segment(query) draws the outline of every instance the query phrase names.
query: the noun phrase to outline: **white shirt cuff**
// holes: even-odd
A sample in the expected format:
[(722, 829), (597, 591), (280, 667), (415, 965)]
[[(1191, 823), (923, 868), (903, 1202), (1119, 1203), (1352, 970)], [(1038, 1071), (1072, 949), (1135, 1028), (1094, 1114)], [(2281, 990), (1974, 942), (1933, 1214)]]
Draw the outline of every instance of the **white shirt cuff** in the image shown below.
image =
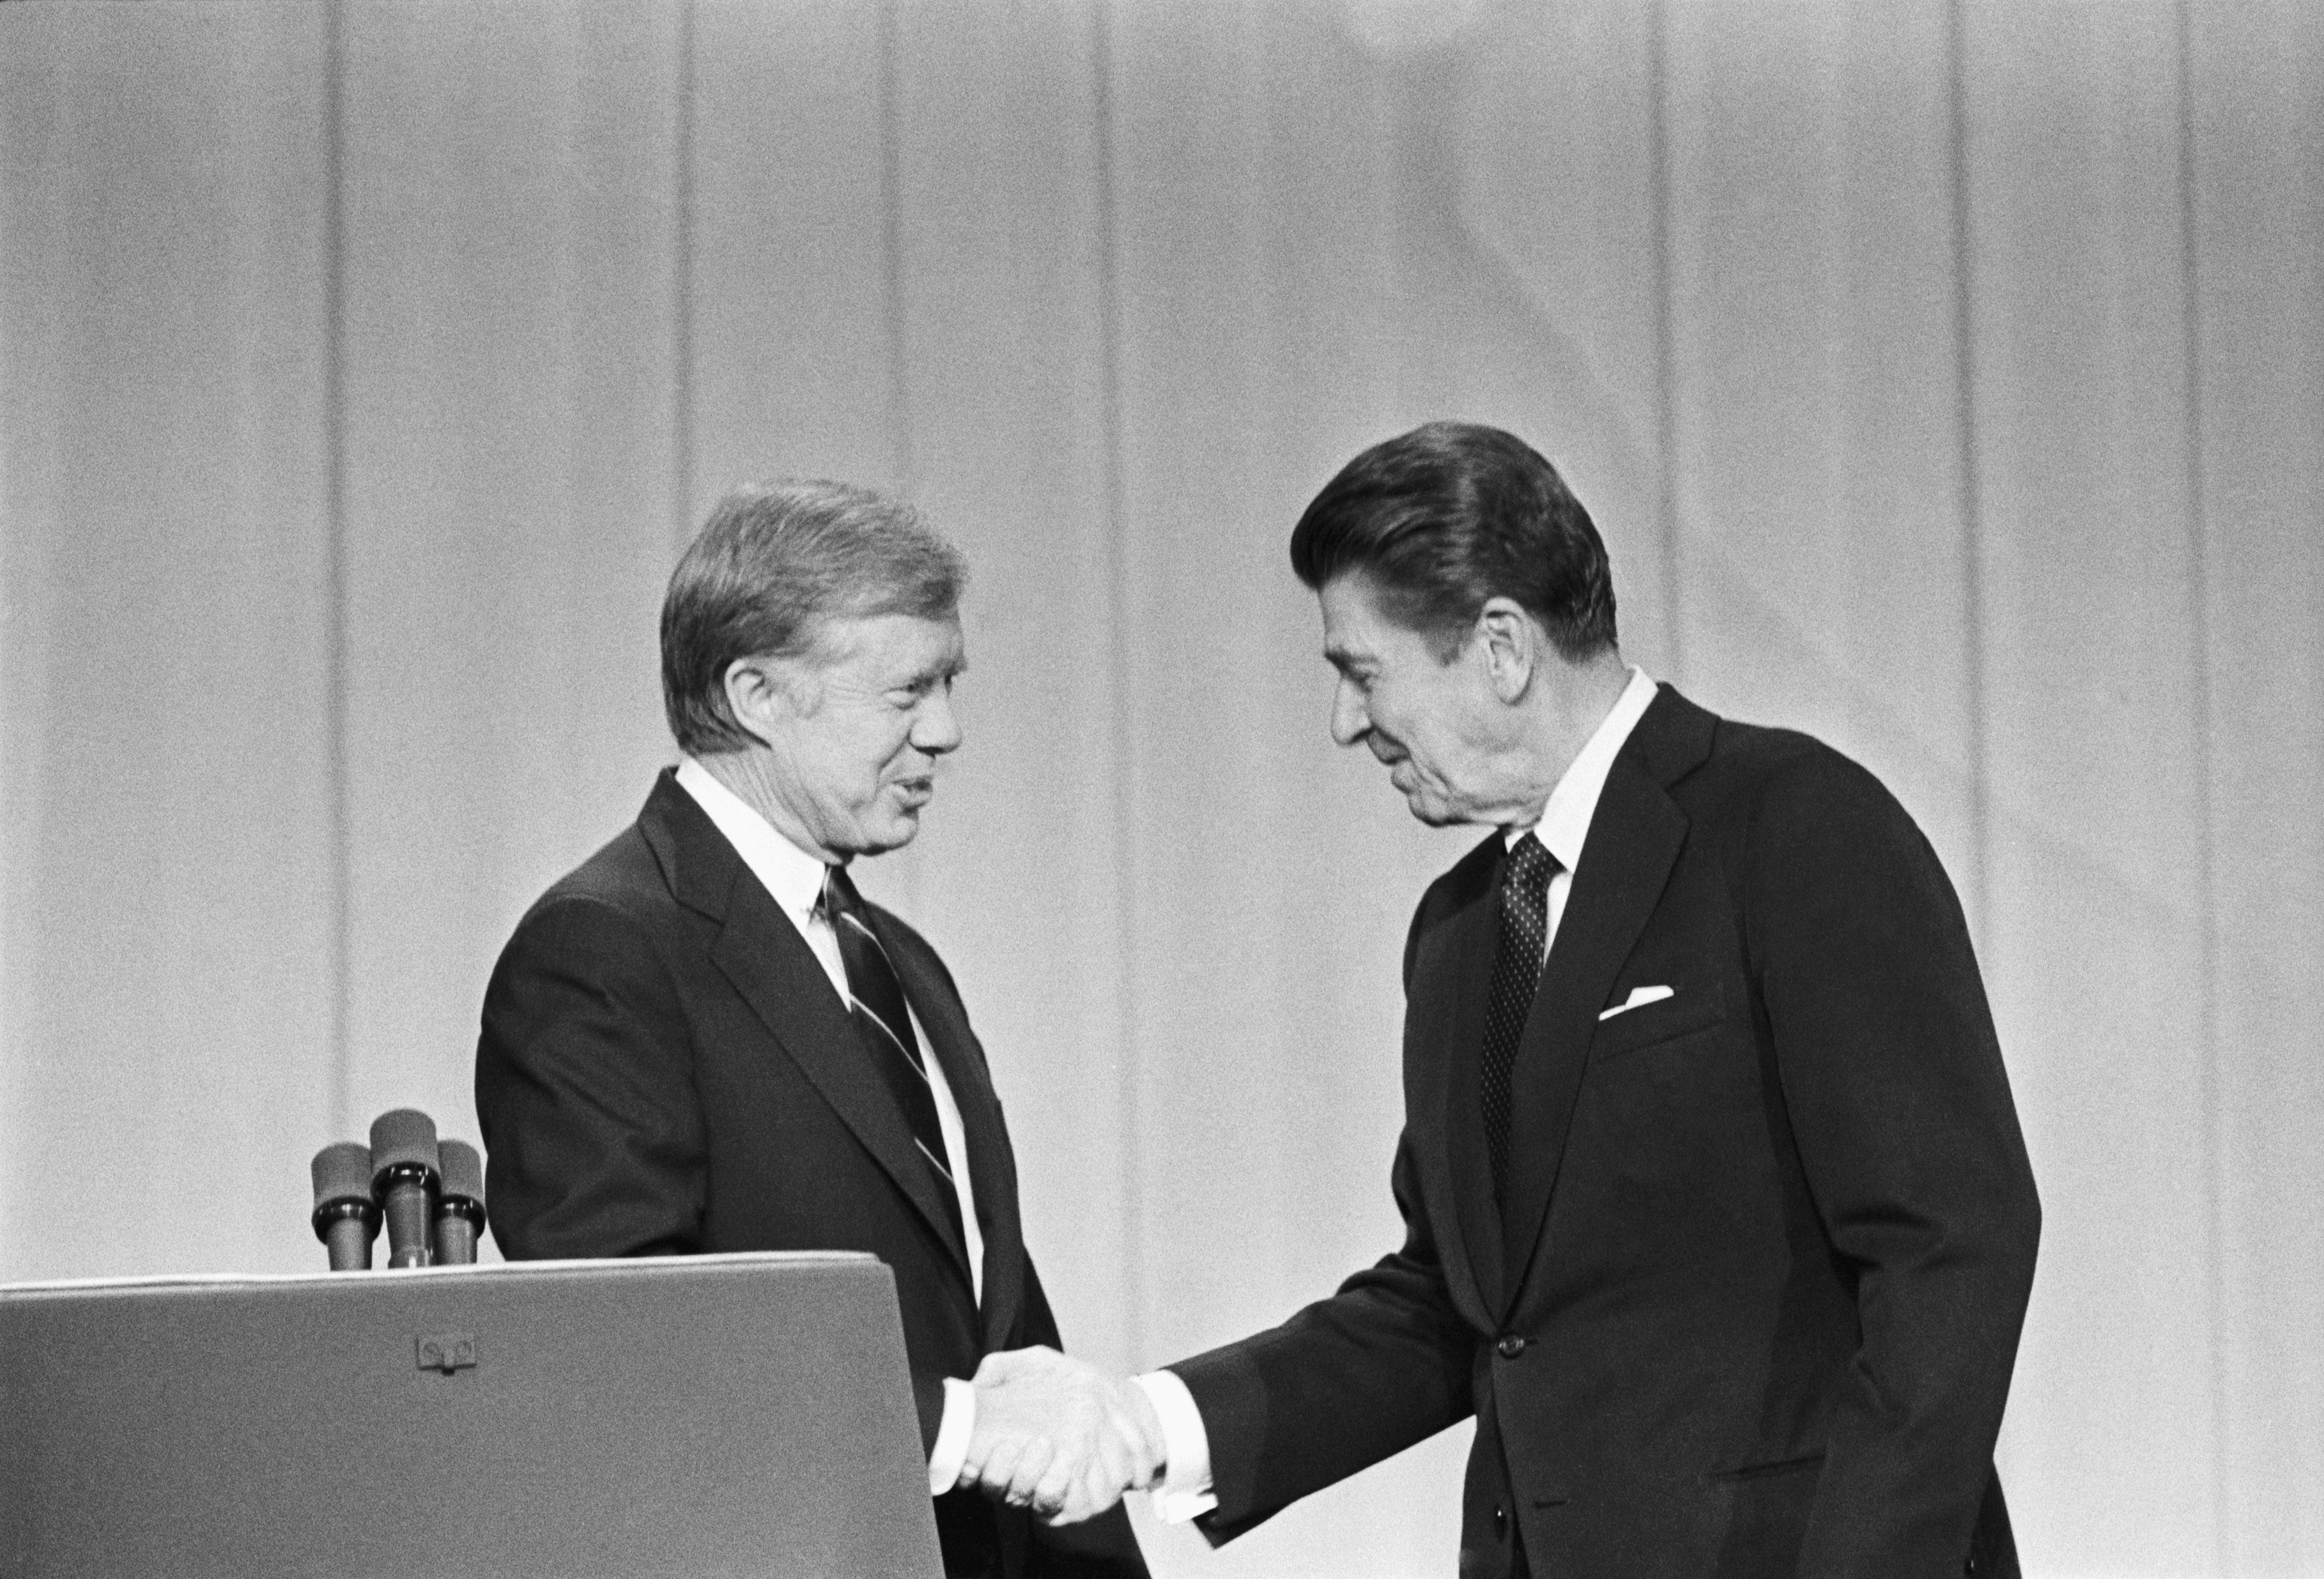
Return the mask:
[(973, 1384), (956, 1378), (945, 1378), (945, 1402), (939, 1428), (930, 1452), (928, 1466), (928, 1482), (930, 1496), (939, 1496), (954, 1490), (965, 1460), (974, 1426), (976, 1400)]
[(1164, 1523), (1184, 1523), (1216, 1508), (1218, 1501), (1213, 1491), (1211, 1459), (1206, 1429), (1189, 1390), (1175, 1373), (1166, 1370), (1138, 1375), (1132, 1380), (1144, 1390), (1162, 1426), (1167, 1460), (1162, 1483), (1152, 1491), (1151, 1507)]

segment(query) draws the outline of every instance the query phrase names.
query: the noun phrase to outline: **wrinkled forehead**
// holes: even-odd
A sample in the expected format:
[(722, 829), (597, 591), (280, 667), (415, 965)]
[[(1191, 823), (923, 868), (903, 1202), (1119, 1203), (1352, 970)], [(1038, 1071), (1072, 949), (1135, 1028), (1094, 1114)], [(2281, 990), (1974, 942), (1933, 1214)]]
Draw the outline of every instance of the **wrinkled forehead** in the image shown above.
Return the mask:
[(935, 616), (899, 613), (829, 615), (816, 621), (805, 658), (814, 667), (824, 669), (851, 669), (877, 675), (884, 684), (921, 683), (951, 679), (967, 669), (964, 631), (955, 611)]
[(1324, 657), (1335, 664), (1375, 659), (1401, 634), (1409, 634), (1384, 611), (1376, 588), (1359, 572), (1349, 572), (1324, 583), (1316, 592), (1322, 618)]
[(1350, 570), (1325, 581), (1317, 590), (1323, 623), (1325, 659), (1342, 671), (1357, 667), (1399, 666), (1422, 655), (1439, 669), (1453, 661), (1469, 639), (1470, 631), (1459, 623), (1430, 626), (1410, 597), (1370, 577), (1360, 570)]

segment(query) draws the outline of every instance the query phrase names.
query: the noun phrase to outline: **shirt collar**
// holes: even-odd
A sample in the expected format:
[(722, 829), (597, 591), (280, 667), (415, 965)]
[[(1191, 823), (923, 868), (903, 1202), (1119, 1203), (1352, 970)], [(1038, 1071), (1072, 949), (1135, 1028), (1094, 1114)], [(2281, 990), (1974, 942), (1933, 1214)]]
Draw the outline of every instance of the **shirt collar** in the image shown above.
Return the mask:
[[(1577, 866), (1610, 765), (1656, 694), (1657, 684), (1641, 669), (1632, 667), (1624, 690), (1553, 790), (1541, 817), (1531, 830), (1569, 873)], [(1511, 845), (1528, 830), (1523, 826), (1505, 828), (1505, 845)]]
[(775, 829), (771, 824), (691, 756), (683, 757), (675, 774), (677, 783), (695, 799), (769, 893), (803, 930), (822, 896), (829, 867), (817, 856), (800, 849)]

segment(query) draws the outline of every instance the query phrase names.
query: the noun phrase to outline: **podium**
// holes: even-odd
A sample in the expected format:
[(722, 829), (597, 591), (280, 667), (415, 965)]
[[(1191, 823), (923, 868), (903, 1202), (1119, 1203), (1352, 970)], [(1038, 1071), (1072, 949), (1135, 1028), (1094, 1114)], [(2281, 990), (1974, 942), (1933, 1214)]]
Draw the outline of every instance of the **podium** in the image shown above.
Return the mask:
[(890, 1270), (868, 1254), (761, 1253), (438, 1268), (402, 1272), (90, 1281), (0, 1288), (0, 1579), (167, 1574), (187, 1579), (328, 1575), (333, 1579), (577, 1579), (581, 1576), (938, 1576), (942, 1571)]

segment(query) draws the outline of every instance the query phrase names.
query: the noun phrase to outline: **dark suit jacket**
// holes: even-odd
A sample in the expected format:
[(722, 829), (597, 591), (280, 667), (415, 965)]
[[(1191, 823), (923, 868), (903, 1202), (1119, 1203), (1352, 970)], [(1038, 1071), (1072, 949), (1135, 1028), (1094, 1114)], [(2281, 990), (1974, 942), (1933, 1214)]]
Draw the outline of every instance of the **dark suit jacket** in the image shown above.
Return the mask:
[[(1484, 1004), (1498, 940), (1501, 836), (1492, 836), (1429, 888), (1414, 919), (1406, 950), (1406, 1124), (1392, 1177), (1407, 1230), (1403, 1248), (1277, 1329), (1177, 1365), (1207, 1424), (1220, 1506), (1204, 1522), (1214, 1541), (1473, 1412), (1480, 1421), (1464, 1492), (1462, 1574), (1507, 1574), (1517, 1535), (1536, 1575), (1941, 1578), (2015, 1571), (2009, 1525), (1990, 1463), (2034, 1263), (2037, 1198), (1961, 911), (1932, 852), (1904, 812), (1868, 772), (1808, 736), (1723, 722), (1665, 688), (1611, 765), (1518, 1051), (1508, 1204), (1495, 1211), (1478, 1099)], [(1661, 985), (1672, 997), (1600, 1020), (1637, 987)]]
[[(900, 1111), (865, 1061), (851, 1019), (804, 938), (696, 802), (665, 771), (632, 826), (549, 890), (522, 919), (497, 965), (484, 999), (475, 1091), (488, 1158), (488, 1209), (493, 1234), (510, 1259), (818, 1249), (871, 1251), (893, 1270), (924, 1441), (931, 1445), (943, 1410), (943, 1379), (972, 1377), (982, 1354), (1059, 1339), (1021, 1235), (1013, 1156), (983, 1053), (945, 966), (918, 933), (876, 905), (869, 912), (959, 1106), (984, 1251), (984, 1301), (977, 1306), (965, 1256)], [(948, 1572), (1110, 1576), (1146, 1573), (1123, 1514), (1056, 1532), (963, 1491), (936, 1501)]]

